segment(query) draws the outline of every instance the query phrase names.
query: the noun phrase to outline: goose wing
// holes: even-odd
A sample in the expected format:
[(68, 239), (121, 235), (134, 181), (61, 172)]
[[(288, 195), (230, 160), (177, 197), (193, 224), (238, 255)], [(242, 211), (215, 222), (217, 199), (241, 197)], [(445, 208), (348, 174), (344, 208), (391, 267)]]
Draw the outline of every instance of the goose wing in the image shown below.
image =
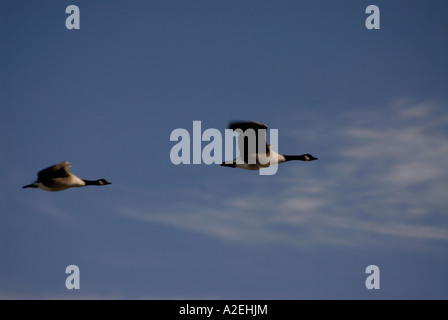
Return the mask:
[[(240, 152), (242, 159), (243, 157), (244, 162), (248, 163), (249, 155), (249, 135), (246, 135), (246, 130), (250, 129), (254, 130), (255, 136), (255, 149), (252, 145), (251, 150), (255, 150), (256, 154), (264, 153), (269, 157), (269, 147), (266, 140), (266, 132), (269, 127), (259, 122), (251, 121), (244, 121), (242, 122), (232, 122), (229, 126), (230, 129), (235, 130), (240, 129), (244, 134), (240, 134), (238, 138), (238, 145)], [(259, 146), (265, 146), (265, 150), (259, 150)], [(244, 149), (244, 154), (242, 152)]]
[(68, 161), (65, 161), (49, 167), (38, 172), (38, 180), (41, 181), (46, 181), (50, 180), (54, 178), (60, 178), (69, 177), (70, 173), (69, 174), (69, 169), (71, 166)]

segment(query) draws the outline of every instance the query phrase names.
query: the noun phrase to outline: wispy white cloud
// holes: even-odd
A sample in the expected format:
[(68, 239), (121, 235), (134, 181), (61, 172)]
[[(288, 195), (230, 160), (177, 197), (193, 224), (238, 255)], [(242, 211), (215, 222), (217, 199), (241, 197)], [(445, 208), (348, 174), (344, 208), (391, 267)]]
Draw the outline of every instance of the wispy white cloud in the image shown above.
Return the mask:
[(58, 221), (63, 224), (68, 225), (73, 223), (74, 221), (72, 216), (60, 207), (57, 206), (48, 202), (45, 202), (41, 200), (40, 201), (36, 201), (32, 204), (34, 208), (38, 210), (38, 212)]
[[(408, 100), (402, 100), (384, 108), (341, 114), (339, 119), (332, 119), (332, 123), (342, 123), (336, 128), (332, 126), (330, 135), (319, 127), (320, 115), (307, 114), (308, 120), (303, 121), (308, 140), (319, 142), (315, 144), (330, 157), (322, 158), (316, 163), (291, 165), (287, 164), (279, 170), (278, 177), (271, 177), (268, 184), (259, 185), (259, 180), (267, 177), (242, 175), (241, 181), (220, 181), (228, 185), (226, 196), (212, 190), (189, 190), (187, 197), (182, 191), (172, 195), (177, 201), (156, 207), (134, 206), (120, 207), (119, 213), (128, 218), (164, 224), (204, 234), (224, 240), (251, 243), (275, 242), (291, 245), (308, 246), (313, 244), (360, 245), (368, 243), (382, 243), (389, 246), (392, 239), (448, 241), (448, 160), (448, 113), (442, 105), (430, 102), (413, 104)], [(302, 132), (286, 129), (289, 135), (302, 137)], [(259, 188), (247, 188), (251, 183)]]
[(384, 210), (395, 204), (396, 208), (403, 215), (415, 213), (431, 215), (435, 213), (440, 214), (441, 208), (448, 206), (448, 201), (443, 194), (447, 194), (448, 190), (448, 134), (446, 130), (448, 126), (447, 109), (432, 103), (421, 103), (417, 105), (402, 105), (398, 108), (394, 107), (388, 115), (388, 126), (381, 125), (381, 115), (372, 119), (372, 123), (377, 123), (376, 127), (361, 128), (353, 127), (345, 129), (345, 134), (352, 139), (353, 145), (345, 148), (340, 152), (345, 158), (354, 160), (351, 166), (353, 171), (362, 171), (362, 166), (376, 167), (375, 170), (366, 170), (358, 174), (358, 178), (366, 179), (372, 191), (377, 190), (377, 204)]

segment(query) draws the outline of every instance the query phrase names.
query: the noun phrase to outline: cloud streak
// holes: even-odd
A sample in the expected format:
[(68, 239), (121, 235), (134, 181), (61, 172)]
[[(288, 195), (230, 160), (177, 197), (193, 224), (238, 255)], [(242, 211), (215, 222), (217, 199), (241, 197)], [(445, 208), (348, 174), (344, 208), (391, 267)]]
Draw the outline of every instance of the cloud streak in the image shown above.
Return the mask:
[[(301, 163), (297, 165), (285, 165), (275, 177), (271, 177), (269, 187), (248, 188), (247, 185), (259, 185), (259, 177), (241, 175), (241, 181), (222, 182), (232, 191), (224, 195), (208, 190), (189, 190), (189, 197), (181, 196), (181, 190), (175, 196), (177, 202), (155, 207), (135, 206), (119, 207), (119, 212), (123, 217), (162, 224), (208, 235), (226, 241), (249, 243), (278, 243), (305, 247), (310, 245), (327, 244), (353, 246), (373, 243), (377, 244), (390, 245), (392, 239), (410, 240), (416, 242), (437, 240), (444, 242), (448, 241), (447, 197), (448, 189), (448, 114), (442, 105), (430, 102), (414, 104), (402, 101), (387, 107), (367, 112), (340, 114), (341, 119), (332, 119), (332, 122), (345, 124), (332, 130), (330, 140), (329, 133), (318, 128), (319, 115), (308, 115), (307, 121), (301, 121), (310, 127), (305, 129), (308, 141), (320, 141), (316, 145), (328, 155), (319, 160), (317, 165), (304, 167)], [(300, 137), (299, 132), (285, 128), (288, 135)], [(201, 201), (206, 195), (207, 203)]]

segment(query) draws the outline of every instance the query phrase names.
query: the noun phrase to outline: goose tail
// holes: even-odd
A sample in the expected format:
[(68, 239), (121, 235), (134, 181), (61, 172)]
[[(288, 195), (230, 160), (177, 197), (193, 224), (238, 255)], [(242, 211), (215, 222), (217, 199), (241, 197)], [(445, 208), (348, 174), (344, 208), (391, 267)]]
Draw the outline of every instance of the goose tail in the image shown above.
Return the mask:
[(36, 183), (31, 183), (33, 184), (26, 185), (21, 188), (36, 188), (38, 187), (34, 184)]

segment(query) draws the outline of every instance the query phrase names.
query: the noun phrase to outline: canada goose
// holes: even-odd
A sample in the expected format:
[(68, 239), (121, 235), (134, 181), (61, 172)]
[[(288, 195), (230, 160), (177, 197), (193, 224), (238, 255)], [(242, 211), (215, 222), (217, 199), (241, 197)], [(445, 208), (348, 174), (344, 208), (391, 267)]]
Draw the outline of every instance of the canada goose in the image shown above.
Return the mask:
[(88, 180), (82, 179), (68, 171), (71, 166), (68, 161), (65, 161), (52, 166), (42, 170), (38, 172), (38, 179), (34, 183), (27, 185), (23, 186), (23, 188), (39, 188), (48, 191), (61, 191), (73, 187), (82, 187), (90, 185), (99, 185), (101, 186), (111, 184), (111, 183), (104, 179), (94, 180)]
[[(226, 161), (221, 164), (221, 166), (231, 167), (235, 168), (236, 167), (248, 170), (257, 170), (261, 168), (265, 168), (275, 164), (279, 164), (285, 162), (293, 160), (310, 161), (319, 159), (310, 154), (296, 155), (284, 155), (276, 153), (275, 151), (270, 149), (270, 145), (267, 144), (266, 139), (266, 130), (269, 128), (265, 125), (251, 120), (246, 122), (235, 122), (230, 124), (229, 128), (233, 130), (239, 129), (243, 132), (249, 129), (254, 129), (256, 140), (255, 153), (249, 153), (249, 148), (248, 144), (249, 140), (247, 136), (240, 134), (238, 138), (238, 146), (241, 154), (239, 158), (232, 161)], [(264, 146), (265, 144), (266, 146), (265, 150), (258, 151), (258, 147)], [(264, 130), (259, 134), (258, 130)]]

